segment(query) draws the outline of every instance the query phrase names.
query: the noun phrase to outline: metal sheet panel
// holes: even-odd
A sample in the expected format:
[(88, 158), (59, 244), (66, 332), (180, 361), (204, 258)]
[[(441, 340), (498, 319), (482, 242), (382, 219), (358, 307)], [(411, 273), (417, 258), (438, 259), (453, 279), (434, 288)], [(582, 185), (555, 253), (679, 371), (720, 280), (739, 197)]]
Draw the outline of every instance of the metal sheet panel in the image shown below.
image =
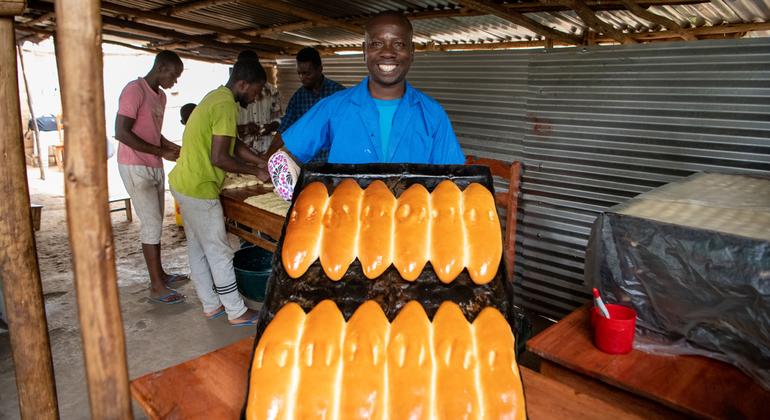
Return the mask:
[[(509, 161), (521, 160), (525, 163), (517, 236), (516, 291), (523, 306), (557, 319), (589, 299), (589, 294), (583, 279), (583, 266), (590, 227), (599, 212), (638, 194), (698, 171), (765, 173), (770, 172), (770, 38), (687, 43), (658, 43), (641, 45), (520, 51), (463, 52), (418, 54), (409, 75), (410, 82), (439, 101), (446, 108), (465, 153)], [(362, 56), (324, 58), (326, 75), (349, 86), (358, 82), (365, 74)], [(279, 88), (286, 101), (298, 86), (293, 59), (279, 60)], [(495, 186), (505, 189), (504, 181)]]
[(770, 39), (744, 39), (725, 41), (700, 41), (696, 43), (658, 43), (636, 46), (559, 49), (533, 55), (529, 66), (527, 112), (523, 152), (525, 167), (521, 224), (522, 257), (518, 261), (521, 276), (519, 284), (529, 307), (558, 318), (589, 299), (588, 289), (583, 285), (583, 264), (590, 226), (598, 212), (643, 192), (698, 171), (713, 171), (757, 174), (770, 172)]

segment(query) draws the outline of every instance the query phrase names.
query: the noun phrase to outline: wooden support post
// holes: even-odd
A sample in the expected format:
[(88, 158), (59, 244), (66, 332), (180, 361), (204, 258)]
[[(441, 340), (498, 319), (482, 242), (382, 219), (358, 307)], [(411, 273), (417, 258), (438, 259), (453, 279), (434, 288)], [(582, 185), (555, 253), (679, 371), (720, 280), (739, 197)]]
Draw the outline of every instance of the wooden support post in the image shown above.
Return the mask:
[(12, 352), (15, 368), (20, 410), (22, 419), (58, 419), (58, 412), (56, 392), (44, 304), (33, 231), (22, 136), (13, 17), (0, 17), (0, 110), (0, 167), (0, 197), (0, 277), (2, 281)]
[(511, 166), (510, 171), (510, 177), (508, 195), (508, 206), (506, 210), (506, 221), (505, 238), (506, 242), (505, 255), (506, 268), (509, 281), (513, 283), (514, 279), (515, 265), (516, 230), (517, 226), (518, 203), (518, 199), (520, 195), (521, 179), (522, 164), (518, 161), (514, 161)]
[(118, 293), (113, 240), (108, 202), (102, 55), (100, 1), (56, 0), (55, 7), (57, 24), (56, 48), (63, 105), (63, 124), (67, 133), (64, 144), (68, 154), (65, 163), (65, 186), (68, 230), (72, 255), (91, 412), (91, 417), (97, 419), (133, 419), (130, 399), (125, 340)]
[(45, 180), (45, 168), (43, 158), (48, 159), (48, 153), (47, 149), (44, 154), (41, 146), (39, 130), (33, 107), (33, 102), (30, 91), (25, 69), (21, 46), (20, 43), (17, 47), (19, 61), (22, 71), (22, 76), (25, 88), (27, 98), (27, 102), (30, 112), (30, 116), (33, 122), (34, 138), (38, 154), (38, 162), (41, 180)]

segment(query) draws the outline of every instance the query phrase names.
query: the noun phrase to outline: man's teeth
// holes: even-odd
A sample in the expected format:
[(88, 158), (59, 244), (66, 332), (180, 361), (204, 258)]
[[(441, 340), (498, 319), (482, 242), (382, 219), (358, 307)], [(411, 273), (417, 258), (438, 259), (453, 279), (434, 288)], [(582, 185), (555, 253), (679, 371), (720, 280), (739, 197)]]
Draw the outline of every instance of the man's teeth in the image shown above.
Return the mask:
[(396, 67), (396, 65), (387, 65), (382, 64), (378, 65), (378, 67), (381, 71), (385, 72), (389, 72), (393, 71)]

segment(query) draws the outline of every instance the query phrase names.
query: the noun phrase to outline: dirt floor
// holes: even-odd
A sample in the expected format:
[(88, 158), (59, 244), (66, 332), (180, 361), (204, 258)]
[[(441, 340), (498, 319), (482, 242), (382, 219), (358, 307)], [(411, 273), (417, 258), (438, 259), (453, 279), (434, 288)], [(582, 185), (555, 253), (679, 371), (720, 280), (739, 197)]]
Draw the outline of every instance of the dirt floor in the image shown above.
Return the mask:
[[(129, 375), (133, 379), (146, 373), (165, 368), (196, 357), (253, 334), (254, 330), (246, 328), (230, 328), (225, 317), (210, 321), (204, 318), (192, 284), (188, 282), (177, 289), (188, 297), (183, 304), (167, 305), (153, 303), (148, 300), (148, 280), (139, 240), (139, 222), (135, 215), (133, 222), (128, 222), (124, 211), (112, 213), (112, 221), (121, 309), (126, 337)], [(28, 174), (32, 203), (43, 205), (41, 229), (36, 234), (37, 246), (57, 387), (60, 414), (62, 419), (90, 419), (76, 300), (66, 222), (62, 172), (53, 168), (49, 169), (46, 182), (39, 180), (39, 170), (30, 167)], [(162, 257), (166, 271), (189, 273), (186, 252), (186, 242), (183, 230), (174, 223), (172, 195), (166, 194), (166, 214), (162, 242)], [(0, 333), (0, 419), (18, 419), (19, 415), (16, 385), (8, 332)], [(113, 157), (109, 177), (111, 195), (123, 193), (121, 181), (116, 175)], [(136, 418), (145, 418), (142, 411), (134, 402), (134, 414)], [(238, 245), (238, 238), (232, 237), (233, 247)], [(248, 302), (250, 307), (259, 308), (255, 302)]]

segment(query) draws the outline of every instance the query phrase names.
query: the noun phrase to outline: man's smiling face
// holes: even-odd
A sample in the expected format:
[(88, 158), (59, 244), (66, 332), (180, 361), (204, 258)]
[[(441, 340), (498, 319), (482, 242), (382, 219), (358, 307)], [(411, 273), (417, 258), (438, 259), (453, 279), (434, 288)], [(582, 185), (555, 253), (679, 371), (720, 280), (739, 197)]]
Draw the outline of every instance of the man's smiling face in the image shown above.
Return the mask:
[(366, 29), (366, 37), (364, 45), (365, 58), (371, 82), (384, 87), (390, 87), (403, 83), (405, 79), (414, 57), (414, 47), (412, 41), (412, 30), (403, 20), (393, 16), (381, 16), (370, 22)]

